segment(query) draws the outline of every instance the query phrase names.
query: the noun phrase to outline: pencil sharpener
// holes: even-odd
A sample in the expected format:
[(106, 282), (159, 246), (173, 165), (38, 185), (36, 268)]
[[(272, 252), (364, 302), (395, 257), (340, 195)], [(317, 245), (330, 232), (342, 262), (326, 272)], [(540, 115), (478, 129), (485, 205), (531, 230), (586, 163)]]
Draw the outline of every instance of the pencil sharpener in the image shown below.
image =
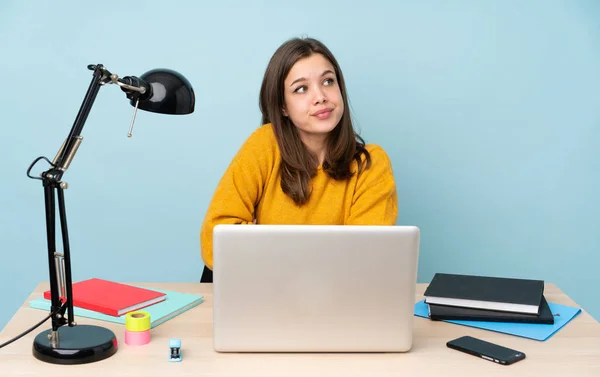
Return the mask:
[(180, 339), (172, 338), (174, 339), (170, 339), (169, 343), (170, 351), (169, 361), (172, 362), (178, 362), (182, 361), (181, 345), (181, 341)]

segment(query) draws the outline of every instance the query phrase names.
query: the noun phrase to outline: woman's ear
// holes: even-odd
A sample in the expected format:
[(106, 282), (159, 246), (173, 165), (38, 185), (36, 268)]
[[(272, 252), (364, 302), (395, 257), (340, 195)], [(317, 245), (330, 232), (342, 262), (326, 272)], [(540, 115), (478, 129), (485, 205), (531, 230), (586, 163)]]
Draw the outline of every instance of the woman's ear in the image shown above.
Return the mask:
[(284, 109), (286, 108), (282, 108), (281, 110), (284, 117), (288, 117), (288, 114), (286, 110)]

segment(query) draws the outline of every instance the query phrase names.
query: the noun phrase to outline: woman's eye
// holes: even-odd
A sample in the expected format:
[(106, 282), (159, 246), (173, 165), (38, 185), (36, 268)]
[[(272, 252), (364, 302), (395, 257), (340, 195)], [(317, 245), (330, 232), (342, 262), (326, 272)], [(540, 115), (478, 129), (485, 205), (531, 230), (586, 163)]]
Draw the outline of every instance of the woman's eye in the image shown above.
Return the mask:
[(334, 83), (334, 79), (330, 78), (329, 78), (325, 80), (325, 85), (332, 85)]
[(296, 88), (294, 92), (301, 93), (305, 91), (306, 90), (306, 86), (298, 86), (300, 87)]

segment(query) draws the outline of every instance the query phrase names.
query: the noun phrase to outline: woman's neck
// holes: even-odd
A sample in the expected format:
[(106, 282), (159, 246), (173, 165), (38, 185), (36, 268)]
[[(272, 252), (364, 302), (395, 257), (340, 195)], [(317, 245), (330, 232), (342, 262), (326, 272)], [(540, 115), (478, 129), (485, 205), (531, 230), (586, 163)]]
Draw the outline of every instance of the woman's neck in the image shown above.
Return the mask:
[(327, 139), (327, 135), (317, 134), (309, 135), (301, 135), (302, 140), (308, 149), (317, 156), (318, 164), (320, 167), (323, 163), (325, 158), (326, 150), (327, 142), (326, 144)]

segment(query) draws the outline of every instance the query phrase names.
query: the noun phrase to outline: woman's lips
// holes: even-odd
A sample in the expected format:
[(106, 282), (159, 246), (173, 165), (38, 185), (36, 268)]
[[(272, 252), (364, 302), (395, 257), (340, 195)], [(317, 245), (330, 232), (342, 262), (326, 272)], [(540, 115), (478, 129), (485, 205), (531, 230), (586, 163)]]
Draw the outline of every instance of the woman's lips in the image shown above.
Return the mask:
[(325, 119), (329, 118), (332, 113), (333, 109), (330, 108), (326, 109), (320, 110), (314, 113), (313, 116), (317, 117), (319, 119)]

